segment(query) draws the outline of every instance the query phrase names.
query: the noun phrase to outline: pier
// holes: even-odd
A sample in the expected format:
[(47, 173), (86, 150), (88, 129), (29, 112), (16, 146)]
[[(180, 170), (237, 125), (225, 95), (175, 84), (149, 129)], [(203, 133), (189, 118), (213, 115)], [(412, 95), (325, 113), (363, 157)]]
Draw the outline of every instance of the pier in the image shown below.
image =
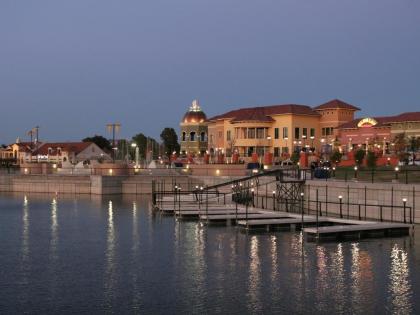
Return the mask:
[[(175, 187), (173, 191), (159, 190), (160, 185), (154, 182), (153, 195), (155, 209), (165, 215), (173, 215), (179, 220), (198, 220), (203, 224), (234, 225), (245, 233), (259, 232), (290, 231), (300, 231), (308, 242), (321, 241), (335, 241), (361, 239), (375, 237), (404, 236), (414, 232), (414, 224), (407, 224), (407, 220), (399, 222), (389, 222), (382, 220), (364, 220), (360, 215), (356, 218), (350, 217), (344, 218), (341, 212), (338, 216), (323, 214), (318, 201), (313, 203), (319, 206), (314, 209), (305, 208), (303, 187), (304, 181), (299, 176), (294, 177), (280, 169), (246, 177), (212, 186), (202, 187), (188, 191), (181, 191), (181, 187)], [(261, 202), (264, 208), (255, 205), (256, 199), (255, 190), (267, 190), (268, 184), (276, 184), (276, 189), (271, 196), (266, 195), (266, 200)], [(272, 208), (268, 209), (268, 199), (272, 200)], [(411, 209), (405, 207), (404, 211), (411, 213)], [(409, 223), (413, 222), (410, 215)], [(310, 201), (305, 205), (311, 205)], [(387, 206), (381, 206), (381, 210)], [(398, 211), (394, 207), (393, 211)]]

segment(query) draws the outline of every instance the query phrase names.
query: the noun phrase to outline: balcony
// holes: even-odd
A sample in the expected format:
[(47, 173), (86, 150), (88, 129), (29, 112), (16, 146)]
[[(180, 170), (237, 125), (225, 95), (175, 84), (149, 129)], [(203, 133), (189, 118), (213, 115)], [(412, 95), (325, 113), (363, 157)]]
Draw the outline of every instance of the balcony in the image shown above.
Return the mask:
[(235, 139), (234, 146), (249, 147), (271, 147), (273, 144), (272, 139)]

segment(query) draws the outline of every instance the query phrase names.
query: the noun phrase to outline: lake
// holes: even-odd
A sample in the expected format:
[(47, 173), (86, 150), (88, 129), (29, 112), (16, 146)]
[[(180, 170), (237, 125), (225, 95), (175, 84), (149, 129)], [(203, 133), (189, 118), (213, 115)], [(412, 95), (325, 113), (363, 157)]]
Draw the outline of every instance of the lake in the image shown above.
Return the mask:
[(289, 313), (310, 314), (378, 314), (389, 313), (408, 314), (420, 312), (420, 231), (413, 237), (389, 238), (337, 243), (305, 243), (299, 232), (280, 232), (261, 234), (247, 234), (232, 226), (207, 226), (195, 221), (177, 221), (171, 216), (163, 216), (151, 209), (150, 196), (63, 196), (12, 194), (0, 194), (0, 314), (32, 313), (43, 314), (49, 313), (182, 314), (285, 314)]

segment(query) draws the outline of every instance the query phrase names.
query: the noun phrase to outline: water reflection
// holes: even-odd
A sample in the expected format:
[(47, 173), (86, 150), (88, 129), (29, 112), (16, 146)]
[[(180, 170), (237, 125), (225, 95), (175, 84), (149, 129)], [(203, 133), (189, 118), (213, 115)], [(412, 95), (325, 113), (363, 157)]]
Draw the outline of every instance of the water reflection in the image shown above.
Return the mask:
[(29, 217), (29, 202), (27, 196), (25, 195), (23, 200), (22, 229), (22, 233), (21, 240), (22, 238), (21, 251), (21, 259), (20, 259), (22, 279), (22, 283), (24, 287), (30, 282), (28, 278), (30, 273), (30, 262), (29, 233), (30, 222)]
[(337, 245), (337, 248), (332, 256), (331, 267), (333, 275), (332, 274), (333, 278), (329, 280), (334, 284), (335, 299), (336, 301), (335, 305), (337, 306), (336, 313), (343, 313), (345, 309), (345, 286), (344, 261), (343, 250), (343, 246), (341, 243)]
[(391, 264), (389, 282), (390, 305), (392, 309), (392, 313), (405, 314), (409, 314), (412, 312), (411, 291), (411, 286), (409, 278), (409, 270), (407, 252), (404, 250), (399, 248), (397, 244), (395, 244), (391, 252)]
[(141, 295), (141, 291), (139, 287), (139, 273), (136, 267), (137, 263), (140, 259), (139, 255), (140, 241), (138, 227), (139, 222), (138, 221), (138, 211), (137, 202), (133, 200), (132, 207), (132, 262), (131, 271), (132, 269), (131, 275), (133, 287), (133, 298), (132, 302), (133, 306), (133, 311), (140, 311), (141, 302), (142, 298)]
[(58, 230), (57, 209), (57, 201), (54, 197), (51, 203), (51, 232), (50, 253), (50, 259), (55, 260), (57, 259), (57, 255), (58, 235)]
[(351, 270), (351, 278), (352, 282), (351, 286), (352, 296), (351, 301), (353, 309), (358, 309), (362, 298), (361, 293), (361, 284), (360, 286), (361, 278), (360, 255), (359, 243), (354, 243), (352, 244), (351, 245), (351, 255), (352, 259)]
[(261, 274), (261, 263), (259, 255), (259, 240), (257, 236), (253, 235), (250, 242), (250, 250), (249, 273), (249, 283), (248, 288), (250, 303), (251, 310), (249, 311), (254, 312), (261, 310), (261, 303), (259, 295), (260, 294)]
[(105, 301), (108, 306), (112, 305), (112, 301), (116, 279), (116, 275), (115, 268), (116, 270), (115, 253), (116, 242), (115, 235), (113, 207), (113, 202), (109, 200), (108, 207), (107, 234), (106, 258), (105, 279)]

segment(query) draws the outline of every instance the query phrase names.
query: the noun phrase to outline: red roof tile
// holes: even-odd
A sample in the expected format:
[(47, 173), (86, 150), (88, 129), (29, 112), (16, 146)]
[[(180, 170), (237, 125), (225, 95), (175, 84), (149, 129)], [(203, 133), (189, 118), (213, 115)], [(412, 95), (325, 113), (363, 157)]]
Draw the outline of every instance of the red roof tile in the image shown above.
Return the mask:
[[(403, 113), (399, 115), (393, 116), (371, 117), (374, 119), (379, 123), (373, 127), (381, 127), (390, 125), (391, 123), (406, 122), (416, 122), (420, 121), (420, 112), (406, 112), (408, 113)], [(341, 125), (340, 124), (339, 129), (353, 129), (357, 128), (358, 123), (364, 118), (359, 118)]]
[(276, 105), (259, 107), (245, 108), (230, 111), (224, 114), (218, 115), (211, 118), (208, 120), (211, 121), (229, 119), (233, 122), (246, 121), (259, 121), (270, 122), (274, 121), (271, 115), (291, 114), (302, 115), (307, 115), (316, 116), (320, 115), (310, 107), (305, 105), (287, 104), (283, 105)]
[(355, 106), (344, 102), (338, 99), (335, 99), (328, 102), (318, 106), (314, 108), (314, 110), (333, 109), (338, 109), (336, 108), (343, 109), (347, 109), (356, 111), (361, 109)]

